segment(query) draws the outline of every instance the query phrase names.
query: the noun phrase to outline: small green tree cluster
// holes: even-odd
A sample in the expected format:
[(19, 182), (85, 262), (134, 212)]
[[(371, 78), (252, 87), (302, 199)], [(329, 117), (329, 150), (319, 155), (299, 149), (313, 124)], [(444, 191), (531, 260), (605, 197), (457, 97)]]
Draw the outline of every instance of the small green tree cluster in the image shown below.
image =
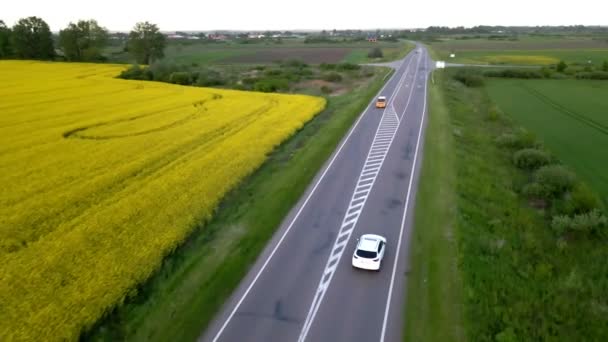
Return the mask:
[(369, 51), (368, 56), (370, 58), (381, 58), (383, 57), (383, 53), (381, 49), (378, 47), (374, 47)]
[(93, 61), (102, 60), (102, 50), (107, 43), (108, 35), (107, 29), (103, 28), (94, 20), (80, 20), (76, 23), (70, 23), (66, 29), (60, 31), (59, 36), (59, 45), (63, 51), (66, 59), (70, 61)]
[(584, 233), (589, 236), (604, 237), (608, 236), (607, 218), (603, 213), (603, 203), (596, 194), (582, 182), (578, 180), (575, 174), (562, 165), (556, 164), (554, 159), (536, 143), (535, 138), (523, 130), (517, 134), (504, 134), (496, 140), (499, 146), (516, 149), (513, 155), (513, 162), (518, 168), (528, 172), (528, 183), (521, 188), (521, 194), (529, 199), (542, 200), (548, 209), (547, 214), (552, 217), (551, 224), (553, 231), (561, 236), (566, 233)]
[(42, 59), (40, 60), (52, 59), (55, 55), (55, 53), (52, 36), (49, 26), (45, 21), (37, 17), (29, 17), (21, 19), (15, 24), (10, 32), (11, 49), (15, 57), (23, 59)]
[[(48, 24), (41, 18), (34, 16), (20, 19), (11, 29), (0, 19), (0, 58), (11, 58), (48, 60), (53, 59), (57, 56), (51, 31)], [(102, 52), (108, 41), (108, 30), (100, 25), (96, 21), (92, 20), (80, 20), (75, 23), (71, 22), (59, 34), (58, 47), (67, 61), (104, 61)], [(166, 44), (166, 39), (157, 26), (146, 21), (137, 23), (130, 33), (126, 48), (138, 64), (149, 64), (163, 57)]]
[(129, 39), (127, 44), (127, 48), (138, 64), (149, 64), (154, 61), (164, 57), (164, 49), (166, 45), (166, 38), (159, 30), (157, 26), (146, 21), (137, 23), (129, 35)]

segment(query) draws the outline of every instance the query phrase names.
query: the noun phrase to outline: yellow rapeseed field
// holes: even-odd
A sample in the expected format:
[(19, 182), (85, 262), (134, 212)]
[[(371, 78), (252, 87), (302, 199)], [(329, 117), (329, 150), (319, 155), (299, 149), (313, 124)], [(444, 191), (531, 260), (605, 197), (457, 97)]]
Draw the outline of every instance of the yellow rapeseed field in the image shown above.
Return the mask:
[(124, 66), (110, 65), (53, 63), (0, 60), (0, 341), (23, 340), (39, 341), (74, 340), (112, 307), (121, 303), (135, 287), (157, 269), (163, 257), (180, 243), (198, 223), (208, 219), (223, 195), (264, 162), (268, 153), (325, 107), (325, 99), (298, 95), (266, 94), (179, 86), (161, 83), (114, 79)]

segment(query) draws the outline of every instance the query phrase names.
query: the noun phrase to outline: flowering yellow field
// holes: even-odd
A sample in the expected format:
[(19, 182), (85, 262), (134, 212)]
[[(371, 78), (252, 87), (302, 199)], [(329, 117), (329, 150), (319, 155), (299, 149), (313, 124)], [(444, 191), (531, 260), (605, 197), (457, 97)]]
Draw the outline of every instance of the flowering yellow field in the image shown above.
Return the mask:
[(17, 340), (47, 341), (77, 339), (81, 330), (92, 325), (106, 311), (123, 301), (136, 284), (146, 279), (158, 266), (164, 256), (181, 242), (198, 223), (209, 218), (223, 195), (264, 162), (267, 154), (326, 106), (324, 99), (297, 95), (264, 94), (178, 86), (161, 83), (113, 79), (125, 67), (111, 65), (0, 61), (0, 264), (0, 341)]

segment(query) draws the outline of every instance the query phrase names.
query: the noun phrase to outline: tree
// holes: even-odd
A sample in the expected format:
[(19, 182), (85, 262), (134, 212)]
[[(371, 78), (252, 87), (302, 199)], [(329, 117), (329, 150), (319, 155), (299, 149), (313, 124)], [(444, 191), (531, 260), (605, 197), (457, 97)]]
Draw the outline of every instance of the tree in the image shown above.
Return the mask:
[(604, 61), (602, 66), (602, 70), (606, 72), (608, 72), (608, 61)]
[(4, 58), (8, 57), (12, 55), (12, 49), (10, 40), (11, 34), (11, 30), (5, 24), (1, 19), (0, 22), (0, 58)]
[(52, 59), (55, 55), (51, 31), (47, 23), (39, 17), (27, 17), (19, 20), (13, 27), (11, 37), (12, 45), (16, 56), (20, 58), (29, 59)]
[(383, 53), (381, 49), (378, 47), (374, 47), (369, 51), (368, 56), (370, 58), (381, 58), (383, 57)]
[(557, 66), (557, 71), (560, 72), (564, 72), (567, 67), (567, 65), (563, 60), (559, 62)]
[(99, 60), (101, 57), (101, 51), (106, 44), (108, 39), (108, 31), (102, 27), (94, 20), (79, 20), (76, 24), (70, 23), (66, 29), (60, 31), (59, 36), (59, 44), (64, 53), (66, 58), (71, 61), (84, 61)]
[(164, 49), (166, 45), (166, 38), (159, 30), (157, 26), (146, 21), (137, 23), (134, 28), (129, 34), (128, 49), (139, 64), (149, 64), (153, 61), (162, 58), (164, 55)]

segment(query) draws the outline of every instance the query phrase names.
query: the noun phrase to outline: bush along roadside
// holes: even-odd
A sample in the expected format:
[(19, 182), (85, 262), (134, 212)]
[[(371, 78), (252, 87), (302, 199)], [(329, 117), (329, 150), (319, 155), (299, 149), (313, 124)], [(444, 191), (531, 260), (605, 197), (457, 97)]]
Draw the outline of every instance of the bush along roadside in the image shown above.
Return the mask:
[(523, 185), (520, 193), (528, 202), (532, 206), (540, 209), (544, 209), (546, 217), (554, 231), (560, 239), (583, 235), (587, 238), (600, 238), (608, 236), (608, 227), (604, 213), (604, 205), (598, 196), (571, 171), (565, 166), (560, 164), (538, 145), (536, 148), (524, 148), (513, 152), (513, 159), (515, 166), (519, 168), (529, 181)]
[(562, 61), (556, 65), (545, 66), (537, 68), (495, 68), (488, 70), (478, 72), (486, 77), (503, 78), (536, 79), (565, 79), (570, 78), (581, 79), (604, 80), (608, 80), (608, 60), (602, 66), (586, 65), (577, 65), (575, 64), (569, 65)]
[(580, 79), (603, 80), (608, 80), (608, 60), (600, 67), (588, 65), (583, 66), (579, 65), (568, 65), (562, 61), (557, 65), (545, 66), (537, 68), (523, 68), (519, 67), (499, 68), (480, 68), (476, 67), (458, 68), (458, 70), (452, 73), (452, 77), (469, 87), (479, 87), (483, 85), (485, 77), (494, 78), (538, 79)]
[(238, 90), (265, 92), (280, 92), (285, 93), (298, 92), (299, 86), (307, 82), (313, 83), (321, 80), (328, 84), (321, 85), (319, 90), (323, 95), (332, 93), (330, 85), (345, 87), (349, 87), (373, 76), (374, 72), (371, 67), (348, 63), (310, 65), (298, 60), (291, 60), (279, 62), (269, 65), (247, 66), (209, 66), (187, 65), (161, 60), (155, 62), (148, 66), (132, 65), (121, 73), (118, 78), (134, 80), (156, 81), (182, 85), (189, 85), (201, 87), (214, 87)]
[(455, 210), (454, 221), (458, 243), (458, 268), (463, 282), (463, 310), (467, 340), (475, 341), (608, 341), (608, 263), (602, 261), (608, 259), (608, 243), (605, 203), (571, 171), (552, 156), (532, 134), (522, 129), (493, 104), (482, 86), (470, 87), (455, 78), (456, 70), (447, 69), (436, 75), (448, 109), (455, 161)]

